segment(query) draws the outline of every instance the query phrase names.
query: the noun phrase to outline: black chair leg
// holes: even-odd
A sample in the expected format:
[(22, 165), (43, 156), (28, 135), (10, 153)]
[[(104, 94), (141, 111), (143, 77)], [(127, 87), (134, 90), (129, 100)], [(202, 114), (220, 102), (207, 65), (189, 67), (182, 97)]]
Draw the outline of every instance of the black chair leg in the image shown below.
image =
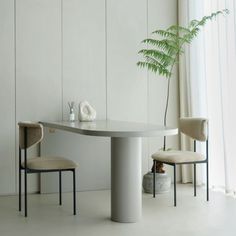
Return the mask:
[(194, 198), (196, 195), (196, 164), (194, 164)]
[(73, 214), (76, 215), (76, 182), (75, 169), (73, 171)]
[(176, 208), (176, 165), (174, 165), (174, 205)]
[(25, 217), (27, 217), (27, 172), (25, 168), (24, 176), (25, 174), (24, 179), (25, 193), (25, 197), (24, 195), (25, 199), (24, 198), (25, 201)]
[(18, 175), (19, 181), (19, 211), (21, 211), (21, 150), (19, 147), (19, 170), (18, 168), (19, 172), (18, 170), (19, 174), (18, 172), (19, 177)]
[(157, 161), (153, 160), (153, 198), (155, 198), (155, 193), (156, 179), (156, 174), (155, 176), (156, 170), (156, 162)]
[(21, 211), (21, 170), (19, 166), (19, 211)]
[(206, 197), (208, 202), (209, 200), (209, 171), (208, 160), (206, 163), (206, 190), (207, 196)]
[(59, 205), (62, 205), (62, 182), (61, 171), (59, 171)]

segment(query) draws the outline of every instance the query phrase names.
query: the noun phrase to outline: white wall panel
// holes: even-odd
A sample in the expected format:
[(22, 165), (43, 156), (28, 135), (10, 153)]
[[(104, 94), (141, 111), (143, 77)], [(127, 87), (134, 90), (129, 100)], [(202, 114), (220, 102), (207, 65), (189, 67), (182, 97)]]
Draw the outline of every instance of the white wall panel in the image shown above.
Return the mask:
[[(61, 4), (60, 0), (17, 0), (16, 3), (16, 85), (16, 120), (53, 120), (61, 118)], [(36, 175), (31, 175), (29, 179), (32, 183), (30, 185), (30, 191), (36, 191), (38, 188)]]
[(0, 158), (1, 162), (0, 167), (0, 194), (6, 194), (10, 193), (15, 192), (15, 90), (14, 67), (14, 0), (2, 0), (0, 3), (0, 107), (1, 111), (0, 120)]

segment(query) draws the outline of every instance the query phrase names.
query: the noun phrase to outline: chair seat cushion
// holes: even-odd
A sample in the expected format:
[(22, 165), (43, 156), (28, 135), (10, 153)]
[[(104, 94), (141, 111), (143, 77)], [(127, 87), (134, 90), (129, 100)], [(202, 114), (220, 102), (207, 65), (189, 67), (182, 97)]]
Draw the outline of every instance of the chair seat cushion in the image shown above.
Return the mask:
[(173, 163), (185, 163), (192, 162), (201, 161), (205, 160), (205, 156), (201, 154), (195, 152), (187, 151), (178, 151), (172, 150), (170, 151), (161, 151), (157, 152), (152, 155), (152, 159), (155, 160), (162, 162)]
[[(69, 169), (75, 169), (78, 165), (74, 162), (68, 159), (62, 157), (52, 156), (44, 156), (42, 157), (38, 157), (32, 158), (27, 160), (27, 167), (28, 169), (37, 170), (53, 170), (60, 169), (58, 170)], [(25, 163), (22, 163), (22, 167), (25, 167)]]

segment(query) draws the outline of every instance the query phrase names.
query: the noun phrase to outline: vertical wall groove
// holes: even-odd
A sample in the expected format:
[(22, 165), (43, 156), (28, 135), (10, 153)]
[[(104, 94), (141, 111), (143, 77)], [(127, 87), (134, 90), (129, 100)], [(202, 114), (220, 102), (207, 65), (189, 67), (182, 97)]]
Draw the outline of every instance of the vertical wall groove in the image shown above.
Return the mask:
[[(14, 96), (15, 114), (15, 125), (14, 123), (15, 131), (15, 156), (15, 173), (17, 173), (17, 168), (18, 164), (17, 157), (17, 151), (16, 153), (17, 147), (17, 141), (16, 122), (17, 122), (16, 117), (16, 96), (17, 92), (16, 85), (16, 1), (18, 0), (14, 0), (14, 32), (14, 87), (15, 92)], [(15, 174), (15, 192), (17, 192), (17, 174)]]
[[(147, 78), (147, 123), (149, 123), (149, 109), (150, 111), (149, 106), (149, 76), (148, 69), (146, 74)], [(147, 39), (149, 34), (149, 29), (148, 25), (149, 21), (148, 17), (149, 13), (148, 15), (148, 8), (149, 6), (148, 1), (150, 0), (146, 0), (146, 24), (147, 30), (146, 35)], [(148, 49), (148, 44), (147, 47)]]
[(63, 69), (64, 65), (63, 56), (63, 0), (61, 0), (61, 118), (63, 121), (64, 107), (64, 98), (63, 83), (64, 82), (63, 79)]
[[(150, 111), (149, 102), (150, 96), (149, 98), (150, 91), (149, 87), (150, 85), (150, 81), (148, 69), (146, 74), (147, 78), (147, 123), (151, 122), (150, 121)], [(149, 0), (147, 0), (146, 3), (146, 24), (147, 30), (146, 35), (148, 39), (149, 33)], [(147, 155), (148, 157), (147, 166), (149, 170), (149, 162), (150, 158), (149, 160), (150, 150), (150, 141), (148, 137), (147, 140)], [(148, 48), (148, 45), (147, 46)]]
[(108, 66), (107, 63), (107, 35), (108, 37), (107, 32), (107, 0), (105, 0), (105, 80), (106, 88), (105, 86), (106, 92), (105, 90), (106, 94), (105, 98), (106, 100), (106, 119), (108, 119), (108, 90), (107, 92), (108, 88), (108, 84), (107, 71), (108, 68), (106, 67)]

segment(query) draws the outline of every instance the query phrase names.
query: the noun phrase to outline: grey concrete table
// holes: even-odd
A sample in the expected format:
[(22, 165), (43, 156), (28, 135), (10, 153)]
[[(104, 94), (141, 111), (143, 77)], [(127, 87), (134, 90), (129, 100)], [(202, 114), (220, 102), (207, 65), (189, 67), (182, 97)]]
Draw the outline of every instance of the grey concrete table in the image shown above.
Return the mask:
[(140, 220), (142, 213), (142, 197), (141, 157), (142, 151), (141, 138), (146, 137), (163, 136), (174, 135), (178, 133), (178, 129), (174, 128), (157, 125), (142, 123), (129, 122), (105, 120), (90, 122), (77, 122), (79, 121), (71, 122), (66, 121), (52, 122), (40, 122), (46, 127), (47, 127), (78, 133), (84, 135), (98, 136), (111, 137), (111, 220), (118, 222), (136, 222)]

